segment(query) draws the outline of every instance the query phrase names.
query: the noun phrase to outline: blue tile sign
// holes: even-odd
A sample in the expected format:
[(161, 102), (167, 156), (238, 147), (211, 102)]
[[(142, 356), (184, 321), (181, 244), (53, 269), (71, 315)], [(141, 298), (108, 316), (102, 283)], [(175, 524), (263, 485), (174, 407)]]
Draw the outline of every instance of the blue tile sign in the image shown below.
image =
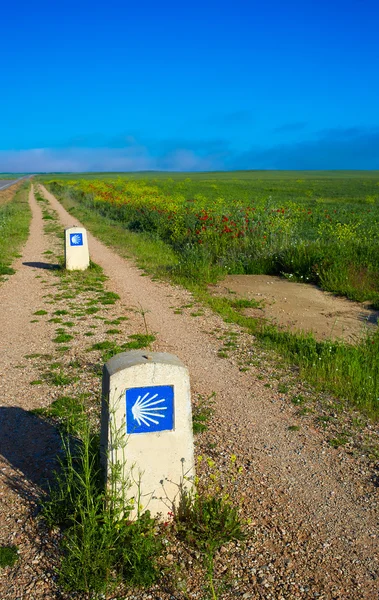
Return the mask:
[(83, 246), (83, 234), (81, 233), (70, 233), (70, 246)]
[(152, 432), (174, 430), (174, 393), (173, 386), (151, 386), (140, 388), (131, 388), (126, 390), (126, 429), (128, 434), (148, 433)]

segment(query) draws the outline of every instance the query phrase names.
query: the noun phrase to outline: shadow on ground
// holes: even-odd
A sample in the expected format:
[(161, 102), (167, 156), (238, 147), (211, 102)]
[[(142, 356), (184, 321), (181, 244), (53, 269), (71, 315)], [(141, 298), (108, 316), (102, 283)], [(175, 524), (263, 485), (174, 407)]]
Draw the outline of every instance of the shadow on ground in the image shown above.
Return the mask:
[(23, 265), (35, 268), (50, 270), (58, 270), (62, 269), (62, 266), (58, 264), (47, 263), (41, 262), (22, 262)]
[(39, 417), (18, 407), (0, 407), (0, 460), (4, 463), (1, 468), (0, 477), (17, 493), (30, 501), (37, 501), (41, 494), (48, 489), (48, 484), (52, 482), (54, 470), (58, 467), (57, 458), (61, 450), (61, 438), (57, 429)]

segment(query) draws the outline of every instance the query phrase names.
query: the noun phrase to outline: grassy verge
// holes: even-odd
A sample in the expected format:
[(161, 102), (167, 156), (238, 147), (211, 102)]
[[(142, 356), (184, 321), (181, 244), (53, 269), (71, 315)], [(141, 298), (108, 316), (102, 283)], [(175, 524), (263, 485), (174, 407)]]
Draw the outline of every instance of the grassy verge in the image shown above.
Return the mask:
[(28, 196), (29, 184), (25, 183), (15, 194), (13, 199), (0, 207), (0, 282), (2, 275), (9, 275), (15, 273), (11, 266), (13, 261), (17, 257), (22, 246), (28, 237), (31, 214), (28, 203)]
[(119, 224), (84, 207), (74, 200), (61, 197), (61, 202), (69, 212), (75, 214), (91, 232), (125, 258), (133, 255), (139, 266), (154, 276), (165, 277), (190, 289), (198, 300), (206, 304), (229, 322), (238, 324), (253, 334), (264, 347), (277, 351), (288, 363), (298, 365), (301, 375), (319, 389), (328, 391), (338, 396), (345, 405), (357, 408), (374, 420), (379, 417), (379, 334), (370, 335), (355, 346), (345, 343), (332, 341), (318, 342), (311, 334), (305, 335), (284, 332), (273, 326), (243, 315), (243, 305), (238, 306), (228, 298), (213, 298), (207, 290), (206, 282), (214, 278), (214, 273), (207, 272), (207, 263), (198, 266), (198, 278), (188, 277), (184, 266), (169, 245), (145, 233), (139, 234), (128, 231)]

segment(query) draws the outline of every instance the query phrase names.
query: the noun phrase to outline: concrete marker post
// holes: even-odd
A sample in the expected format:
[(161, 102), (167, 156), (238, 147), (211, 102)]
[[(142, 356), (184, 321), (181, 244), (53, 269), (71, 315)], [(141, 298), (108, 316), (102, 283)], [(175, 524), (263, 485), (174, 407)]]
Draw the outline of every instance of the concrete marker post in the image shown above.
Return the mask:
[(90, 261), (89, 256), (87, 233), (85, 228), (73, 226), (65, 229), (65, 237), (64, 235), (65, 242), (64, 246), (65, 256), (65, 266), (67, 270), (86, 270), (89, 266)]
[(189, 374), (187, 369), (175, 355), (140, 351), (131, 351), (116, 355), (104, 365), (103, 378), (101, 429), (101, 458), (108, 483), (112, 468), (119, 467), (122, 479), (116, 484), (118, 496), (126, 502), (131, 499), (133, 506), (131, 518), (148, 509), (153, 517), (159, 515), (166, 521), (168, 513), (178, 506), (181, 496), (181, 489), (192, 490), (195, 471)]

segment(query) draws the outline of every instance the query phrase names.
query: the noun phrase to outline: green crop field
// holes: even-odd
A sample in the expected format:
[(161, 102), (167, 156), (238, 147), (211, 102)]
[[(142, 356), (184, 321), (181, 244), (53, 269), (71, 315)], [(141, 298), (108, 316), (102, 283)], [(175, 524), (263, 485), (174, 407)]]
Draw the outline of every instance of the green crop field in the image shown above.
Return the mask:
[(242, 172), (238, 173), (164, 174), (137, 174), (127, 175), (107, 174), (103, 176), (84, 174), (74, 180), (67, 177), (54, 178), (53, 191), (70, 195), (98, 212), (122, 223), (130, 230), (146, 232), (159, 238), (172, 247), (180, 258), (177, 268), (188, 277), (213, 280), (226, 273), (277, 274), (296, 281), (314, 282), (323, 289), (360, 301), (370, 300), (375, 308), (379, 306), (379, 172), (275, 172)]
[(189, 287), (204, 301), (228, 320), (238, 323), (252, 332), (261, 343), (276, 350), (288, 361), (299, 366), (301, 375), (315, 385), (332, 393), (376, 418), (379, 413), (379, 335), (376, 331), (352, 345), (339, 341), (318, 342), (313, 336), (278, 330), (275, 326), (245, 317), (225, 298), (211, 298), (205, 285), (229, 274), (277, 274), (289, 280), (316, 284), (323, 289), (357, 301), (367, 301), (375, 308), (379, 309), (379, 172), (233, 172), (229, 173), (185, 173), (92, 174), (44, 176), (39, 178), (97, 235), (111, 245), (124, 246), (138, 257), (139, 264), (160, 276), (166, 276)]

